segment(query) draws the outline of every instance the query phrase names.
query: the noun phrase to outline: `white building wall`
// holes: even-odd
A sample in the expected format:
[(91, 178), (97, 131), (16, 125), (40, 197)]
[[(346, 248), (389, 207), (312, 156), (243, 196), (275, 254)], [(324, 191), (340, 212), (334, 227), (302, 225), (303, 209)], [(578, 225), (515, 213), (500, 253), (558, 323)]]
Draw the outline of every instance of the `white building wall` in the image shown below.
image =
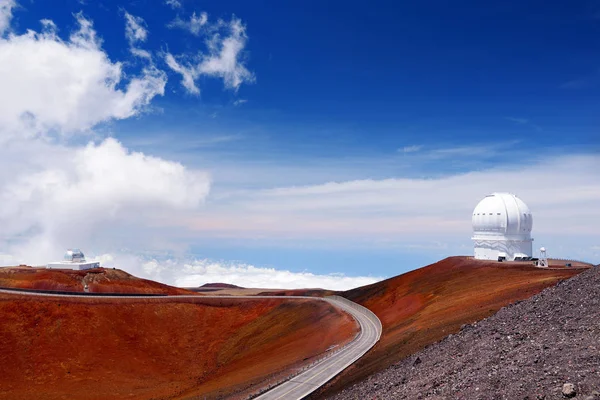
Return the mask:
[(64, 269), (81, 270), (85, 270), (90, 269), (99, 268), (100, 266), (99, 262), (85, 262), (81, 263), (75, 262), (54, 262), (46, 264), (48, 269)]
[(517, 257), (532, 256), (532, 240), (504, 240), (486, 239), (474, 238), (474, 255), (475, 259), (490, 260), (497, 260), (500, 255), (505, 256), (507, 261), (513, 261)]

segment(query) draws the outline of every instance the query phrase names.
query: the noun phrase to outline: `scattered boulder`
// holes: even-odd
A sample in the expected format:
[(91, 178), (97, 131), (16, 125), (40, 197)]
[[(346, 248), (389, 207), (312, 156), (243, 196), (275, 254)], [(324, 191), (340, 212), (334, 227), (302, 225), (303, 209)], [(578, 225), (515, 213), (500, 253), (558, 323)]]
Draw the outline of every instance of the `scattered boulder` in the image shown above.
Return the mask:
[(564, 385), (563, 383), (562, 392), (563, 396), (567, 398), (571, 398), (576, 396), (576, 392), (574, 384), (570, 383), (565, 383)]

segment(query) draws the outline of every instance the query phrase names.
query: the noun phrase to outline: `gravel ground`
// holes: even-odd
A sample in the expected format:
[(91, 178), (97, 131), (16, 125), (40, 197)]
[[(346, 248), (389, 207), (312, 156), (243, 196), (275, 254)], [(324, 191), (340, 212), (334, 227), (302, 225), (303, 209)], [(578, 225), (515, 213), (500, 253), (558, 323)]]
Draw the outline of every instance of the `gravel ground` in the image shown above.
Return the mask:
[(363, 381), (340, 392), (332, 399), (548, 399), (571, 399), (600, 400), (600, 266), (594, 268), (545, 290), (529, 299), (503, 308), (496, 314), (480, 322), (463, 326), (460, 332), (426, 348), (420, 352)]

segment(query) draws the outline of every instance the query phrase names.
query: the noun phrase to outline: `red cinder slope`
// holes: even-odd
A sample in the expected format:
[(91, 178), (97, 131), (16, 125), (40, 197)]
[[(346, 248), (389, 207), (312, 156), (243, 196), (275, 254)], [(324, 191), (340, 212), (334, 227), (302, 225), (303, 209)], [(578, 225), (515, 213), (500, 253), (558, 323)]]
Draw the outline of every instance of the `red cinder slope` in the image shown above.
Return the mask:
[(170, 286), (153, 281), (139, 278), (117, 269), (100, 268), (80, 271), (76, 270), (58, 270), (42, 268), (22, 267), (5, 267), (0, 269), (0, 287), (79, 292), (83, 292), (87, 283), (90, 292), (105, 293), (165, 294), (169, 295), (190, 294), (197, 294), (191, 291)]
[(27, 297), (23, 295), (0, 294), (0, 399), (94, 399), (125, 398), (129, 399), (222, 398), (249, 389), (291, 366), (323, 353), (331, 346), (349, 341), (356, 332), (355, 321), (326, 302), (309, 300), (267, 299), (212, 299), (201, 296), (183, 299), (161, 298), (145, 299), (59, 298)]
[(475, 260), (470, 257), (451, 257), (436, 263), (387, 280), (341, 293), (344, 297), (361, 304), (373, 311), (382, 321), (383, 333), (380, 343), (356, 364), (342, 374), (327, 390), (327, 394), (333, 393), (342, 387), (383, 369), (430, 344), (458, 331), (463, 324), (475, 322), (489, 316), (510, 303), (528, 298), (549, 286), (580, 273), (585, 269), (544, 269), (535, 267), (528, 263), (512, 263), (508, 264), (489, 261)]

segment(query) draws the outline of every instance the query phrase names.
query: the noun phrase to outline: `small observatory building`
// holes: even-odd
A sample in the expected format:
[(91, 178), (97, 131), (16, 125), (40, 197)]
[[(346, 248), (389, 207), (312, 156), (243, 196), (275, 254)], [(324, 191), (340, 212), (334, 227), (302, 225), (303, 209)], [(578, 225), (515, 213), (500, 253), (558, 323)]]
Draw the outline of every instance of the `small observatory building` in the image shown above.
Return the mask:
[(78, 249), (68, 249), (64, 255), (63, 261), (57, 262), (52, 262), (47, 264), (47, 268), (52, 269), (65, 269), (84, 270), (96, 268), (99, 268), (100, 266), (99, 262), (87, 262), (83, 253)]
[(533, 220), (531, 212), (527, 205), (515, 195), (510, 193), (492, 193), (481, 200), (474, 209), (472, 217), (474, 252), (475, 259), (504, 261), (520, 261), (531, 260), (532, 254), (532, 242), (531, 233), (533, 225)]

